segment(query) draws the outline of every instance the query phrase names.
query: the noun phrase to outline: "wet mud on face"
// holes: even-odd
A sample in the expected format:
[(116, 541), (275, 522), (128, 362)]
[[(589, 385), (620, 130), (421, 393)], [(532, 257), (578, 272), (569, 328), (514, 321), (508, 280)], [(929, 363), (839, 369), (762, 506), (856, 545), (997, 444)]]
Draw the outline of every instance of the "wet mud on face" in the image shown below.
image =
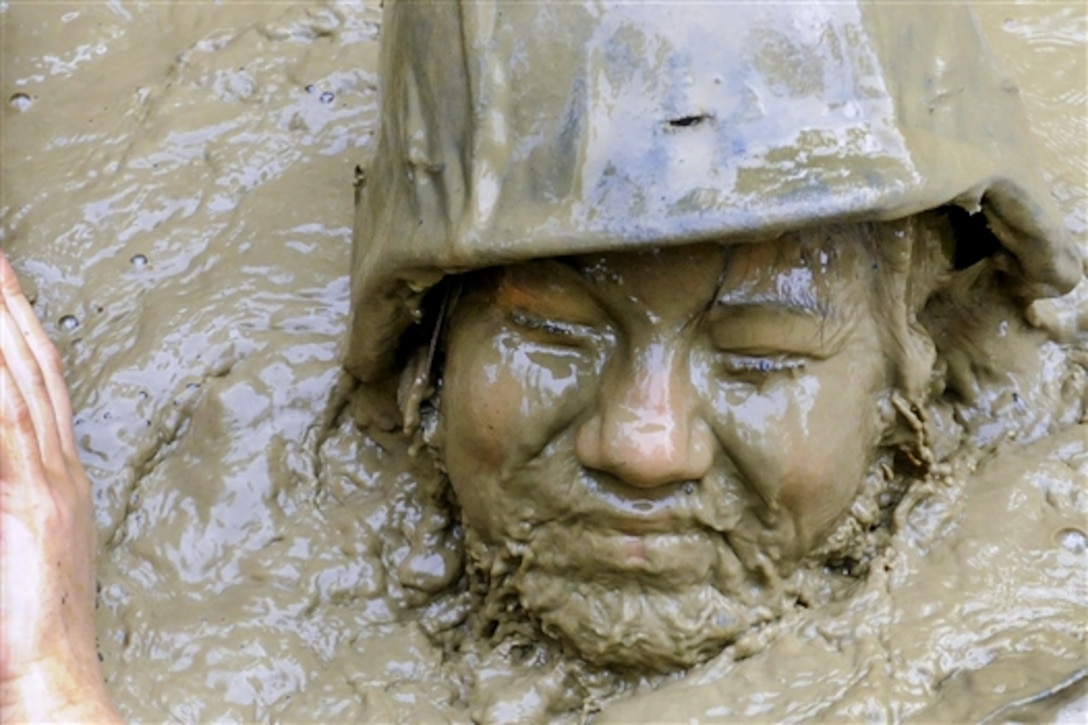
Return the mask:
[[(403, 584), (418, 516), (419, 461), (360, 434), (340, 408), (352, 384), (339, 367), (347, 323), (353, 175), (371, 143), (377, 116), (378, 3), (236, 4), (32, 4), (12, 0), (0, 6), (3, 38), (2, 243), (66, 362), (81, 455), (93, 479), (101, 546), (98, 636), (110, 689), (128, 719), (436, 720), (518, 716), (520, 705), (544, 697), (570, 704), (569, 681), (498, 659), (485, 661), (473, 680), (423, 630), (432, 621), (412, 607), (420, 595)], [(990, 400), (989, 415), (966, 421), (974, 447), (901, 513), (898, 546), (851, 599), (818, 614), (788, 616), (745, 652), (732, 649), (681, 679), (623, 683), (632, 697), (612, 703), (597, 717), (616, 721), (754, 717), (789, 721), (806, 717), (980, 719), (1014, 703), (1016, 717), (1071, 718), (1085, 709), (1083, 682), (1068, 680), (1085, 667), (1088, 447), (1085, 420), (1036, 418), (1021, 426), (1023, 444), (994, 422), (1017, 402)], [(1084, 62), (1085, 12), (1072, 5), (983, 7), (981, 18), (996, 50), (1017, 76), (1042, 148), (1040, 161), (1078, 239), (1088, 232), (1084, 114)], [(1023, 377), (1041, 381), (1017, 393), (1058, 401), (1065, 393), (1053, 388), (1088, 357), (1088, 284), (1063, 299), (1034, 303), (1026, 317), (1050, 336), (1001, 350)], [(416, 577), (447, 577), (451, 561), (436, 560)], [(1050, 698), (1031, 698), (1067, 680), (1073, 683)]]

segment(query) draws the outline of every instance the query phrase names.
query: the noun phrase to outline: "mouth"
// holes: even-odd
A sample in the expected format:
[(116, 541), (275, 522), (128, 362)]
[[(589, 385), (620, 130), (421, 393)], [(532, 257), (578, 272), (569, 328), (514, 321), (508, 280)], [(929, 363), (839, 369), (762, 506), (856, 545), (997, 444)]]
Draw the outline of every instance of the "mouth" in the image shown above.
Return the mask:
[(552, 515), (540, 518), (529, 530), (535, 566), (556, 575), (585, 579), (603, 579), (618, 587), (636, 585), (652, 591), (704, 585), (717, 578), (716, 572), (723, 566), (730, 570), (736, 568), (736, 555), (723, 531), (707, 526), (704, 499), (712, 490), (711, 482), (680, 482), (647, 490), (635, 489), (609, 476), (588, 471), (566, 490), (567, 496), (552, 502)]
[(655, 589), (673, 589), (704, 584), (710, 579), (718, 556), (717, 549), (705, 534), (695, 532), (683, 533), (631, 533), (631, 527), (626, 531), (609, 527), (594, 526), (584, 528), (569, 538), (570, 546), (552, 562), (555, 566), (545, 566), (554, 571), (565, 570), (582, 578), (609, 579), (617, 584), (637, 581), (640, 585)]
[(583, 478), (581, 489), (585, 492), (581, 504), (570, 516), (574, 521), (597, 529), (635, 536), (659, 534), (682, 534), (693, 533), (700, 529), (694, 511), (699, 505), (697, 492), (700, 486), (699, 482), (683, 482), (646, 490), (634, 489), (607, 476), (589, 475)]
[(688, 517), (667, 507), (662, 507), (656, 510), (619, 510), (612, 508), (598, 510), (592, 514), (579, 517), (588, 527), (602, 533), (633, 537), (654, 537), (660, 535), (680, 535), (694, 533), (694, 524)]
[(629, 496), (593, 496), (575, 512), (538, 531), (539, 536), (565, 539), (537, 549), (551, 552), (544, 567), (556, 571), (564, 570), (582, 577), (604, 577), (629, 583), (634, 578), (644, 585), (659, 588), (686, 586), (706, 582), (717, 562), (718, 548), (725, 545), (724, 540), (715, 545), (716, 534), (699, 525), (686, 502), (670, 496), (655, 498), (637, 498)]

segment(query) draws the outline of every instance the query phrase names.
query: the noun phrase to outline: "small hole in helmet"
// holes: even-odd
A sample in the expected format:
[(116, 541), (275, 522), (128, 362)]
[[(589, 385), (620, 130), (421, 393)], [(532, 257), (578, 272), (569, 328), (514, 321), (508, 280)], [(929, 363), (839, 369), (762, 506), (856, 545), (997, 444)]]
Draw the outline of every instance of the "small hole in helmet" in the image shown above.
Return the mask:
[(710, 118), (709, 114), (702, 113), (700, 114), (693, 114), (671, 119), (667, 122), (669, 126), (676, 128), (683, 128), (697, 126)]

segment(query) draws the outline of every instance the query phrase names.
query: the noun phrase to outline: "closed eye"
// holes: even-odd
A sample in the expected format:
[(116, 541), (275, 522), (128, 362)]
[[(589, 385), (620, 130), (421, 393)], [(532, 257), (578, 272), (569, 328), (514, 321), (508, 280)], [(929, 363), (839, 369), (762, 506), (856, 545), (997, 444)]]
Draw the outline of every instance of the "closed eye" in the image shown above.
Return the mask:
[(810, 360), (807, 356), (787, 353), (757, 354), (730, 352), (721, 352), (718, 357), (721, 370), (726, 374), (743, 378), (765, 378), (782, 372), (796, 372), (802, 370)]
[(852, 326), (838, 318), (826, 318), (763, 306), (717, 307), (706, 322), (709, 336), (719, 350), (744, 356), (777, 358), (794, 356), (799, 359), (826, 359), (836, 354), (842, 347)]
[(580, 346), (590, 343), (596, 336), (596, 332), (591, 326), (587, 325), (538, 316), (516, 308), (508, 313), (508, 318), (512, 324), (523, 332), (528, 334), (530, 338), (542, 343), (572, 347)]

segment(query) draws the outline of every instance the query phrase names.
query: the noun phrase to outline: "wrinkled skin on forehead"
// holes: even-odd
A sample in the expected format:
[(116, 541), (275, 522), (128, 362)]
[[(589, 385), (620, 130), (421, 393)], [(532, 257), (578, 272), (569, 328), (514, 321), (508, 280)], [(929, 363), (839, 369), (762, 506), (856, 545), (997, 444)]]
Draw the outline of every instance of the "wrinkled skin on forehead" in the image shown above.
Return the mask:
[(773, 618), (791, 595), (782, 585), (843, 516), (882, 453), (881, 442), (891, 429), (886, 412), (895, 377), (885, 349), (878, 285), (885, 277), (864, 236), (874, 227), (857, 225), (807, 231), (756, 244), (691, 246), (638, 253), (614, 253), (535, 261), (470, 275), (450, 321), (437, 432), (434, 439), (463, 512), (470, 558), (500, 596), (512, 594), (547, 631), (595, 663), (665, 670), (702, 660), (752, 627)]

